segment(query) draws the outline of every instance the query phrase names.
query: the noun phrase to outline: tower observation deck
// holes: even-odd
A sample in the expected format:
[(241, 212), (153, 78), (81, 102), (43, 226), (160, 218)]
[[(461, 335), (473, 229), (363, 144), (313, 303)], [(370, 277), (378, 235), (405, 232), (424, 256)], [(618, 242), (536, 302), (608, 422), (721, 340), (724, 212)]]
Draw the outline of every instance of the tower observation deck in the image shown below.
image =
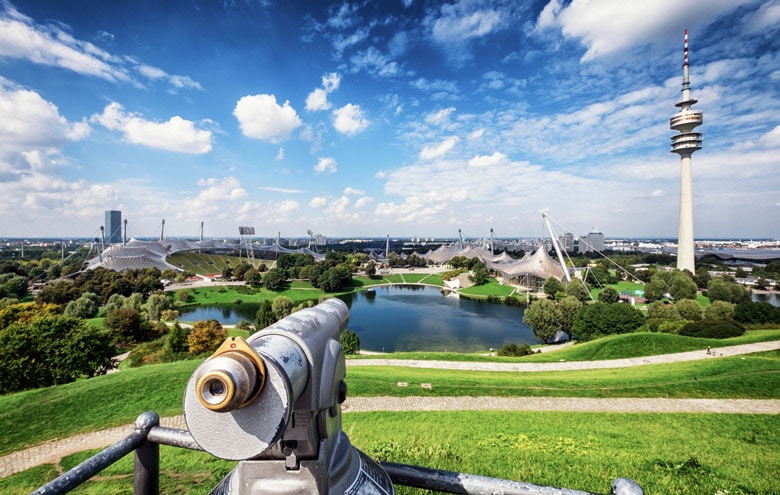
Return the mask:
[(693, 221), (691, 154), (702, 148), (702, 134), (693, 130), (703, 123), (702, 111), (690, 109), (698, 100), (691, 98), (690, 89), (688, 55), (688, 31), (685, 29), (684, 42), (684, 52), (682, 94), (681, 100), (675, 106), (681, 110), (670, 118), (670, 127), (679, 133), (671, 137), (671, 152), (679, 154), (681, 158), (680, 202), (677, 268), (681, 270), (688, 270), (695, 273)]

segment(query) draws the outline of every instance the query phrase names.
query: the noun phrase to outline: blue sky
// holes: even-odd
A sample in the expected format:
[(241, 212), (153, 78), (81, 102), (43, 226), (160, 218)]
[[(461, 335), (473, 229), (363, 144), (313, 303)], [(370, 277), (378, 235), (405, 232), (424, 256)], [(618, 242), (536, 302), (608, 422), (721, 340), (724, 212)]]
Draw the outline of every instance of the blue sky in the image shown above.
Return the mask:
[(691, 92), (704, 116), (704, 148), (693, 155), (695, 237), (780, 237), (780, 0), (592, 0), (520, 2), (509, 0), (317, 2), (232, 0), (122, 1), (0, 0), (0, 236), (97, 236), (106, 209), (122, 209), (130, 237), (158, 237), (163, 218), (167, 236), (197, 236), (203, 221), (206, 237), (237, 236), (239, 226), (254, 226), (258, 236), (304, 237), (308, 229), (331, 237), (382, 236), (482, 236), (517, 237), (546, 235), (539, 212), (546, 211), (559, 226), (581, 235), (595, 228), (612, 237), (677, 236), (679, 157), (669, 152), (669, 119), (681, 97), (683, 32), (689, 28)]

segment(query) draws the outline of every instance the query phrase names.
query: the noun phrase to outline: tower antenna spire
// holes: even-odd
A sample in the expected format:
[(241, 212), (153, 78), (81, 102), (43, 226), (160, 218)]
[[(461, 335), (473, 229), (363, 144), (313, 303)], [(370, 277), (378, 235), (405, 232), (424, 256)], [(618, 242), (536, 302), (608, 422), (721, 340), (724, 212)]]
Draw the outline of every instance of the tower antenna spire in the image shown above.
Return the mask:
[(693, 130), (703, 123), (702, 112), (691, 108), (698, 101), (690, 97), (690, 88), (688, 50), (688, 31), (686, 28), (684, 36), (684, 50), (682, 92), (682, 99), (675, 105), (681, 110), (670, 118), (670, 128), (679, 132), (672, 137), (671, 152), (679, 154), (681, 161), (679, 224), (677, 261), (677, 268), (695, 273), (693, 221), (692, 182), (692, 164), (691, 157), (694, 152), (702, 148), (702, 134)]

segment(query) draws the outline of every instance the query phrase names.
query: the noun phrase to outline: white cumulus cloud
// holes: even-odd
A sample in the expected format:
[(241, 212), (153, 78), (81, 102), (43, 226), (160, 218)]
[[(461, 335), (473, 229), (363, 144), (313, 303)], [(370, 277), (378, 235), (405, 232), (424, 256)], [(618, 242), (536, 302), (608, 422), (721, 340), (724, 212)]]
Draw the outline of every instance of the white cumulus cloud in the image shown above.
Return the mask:
[(315, 172), (323, 172), (334, 173), (337, 171), (337, 167), (335, 159), (331, 157), (320, 157), (317, 163), (314, 167)]
[(451, 136), (435, 146), (425, 146), (420, 154), (420, 158), (424, 160), (431, 160), (440, 158), (453, 149), (458, 140), (457, 136)]
[(491, 155), (478, 155), (469, 160), (468, 165), (475, 168), (482, 167), (487, 167), (500, 165), (510, 163), (506, 155), (500, 152), (495, 152)]
[(275, 96), (270, 94), (260, 94), (241, 97), (236, 104), (233, 114), (237, 119), (244, 135), (248, 137), (264, 140), (276, 143), (289, 138), (294, 130), (301, 126), (302, 122), (297, 113), (287, 100), (282, 105), (278, 104)]
[(196, 154), (208, 153), (212, 148), (212, 135), (210, 131), (196, 128), (194, 122), (175, 116), (164, 122), (156, 122), (143, 119), (137, 114), (125, 112), (121, 104), (114, 102), (105, 107), (101, 114), (95, 114), (90, 118), (91, 122), (98, 123), (110, 130), (114, 130), (122, 132), (126, 141), (158, 149), (183, 153)]
[(334, 121), (334, 127), (341, 133), (349, 135), (353, 135), (366, 129), (370, 122), (366, 119), (359, 105), (348, 104), (333, 111)]

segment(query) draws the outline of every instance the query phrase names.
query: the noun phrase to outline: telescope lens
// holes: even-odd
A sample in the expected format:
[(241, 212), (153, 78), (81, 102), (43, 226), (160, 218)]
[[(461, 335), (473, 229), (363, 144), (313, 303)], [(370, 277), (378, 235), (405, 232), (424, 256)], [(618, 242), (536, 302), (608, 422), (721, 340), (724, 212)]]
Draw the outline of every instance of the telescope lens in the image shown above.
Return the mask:
[(213, 372), (204, 377), (201, 383), (200, 392), (201, 399), (207, 407), (218, 409), (225, 407), (232, 398), (233, 394), (229, 392), (231, 388), (225, 381), (230, 379), (224, 373), (218, 372)]
[(209, 393), (214, 396), (221, 396), (225, 391), (225, 385), (220, 381), (216, 380), (209, 383), (208, 388), (209, 386)]

